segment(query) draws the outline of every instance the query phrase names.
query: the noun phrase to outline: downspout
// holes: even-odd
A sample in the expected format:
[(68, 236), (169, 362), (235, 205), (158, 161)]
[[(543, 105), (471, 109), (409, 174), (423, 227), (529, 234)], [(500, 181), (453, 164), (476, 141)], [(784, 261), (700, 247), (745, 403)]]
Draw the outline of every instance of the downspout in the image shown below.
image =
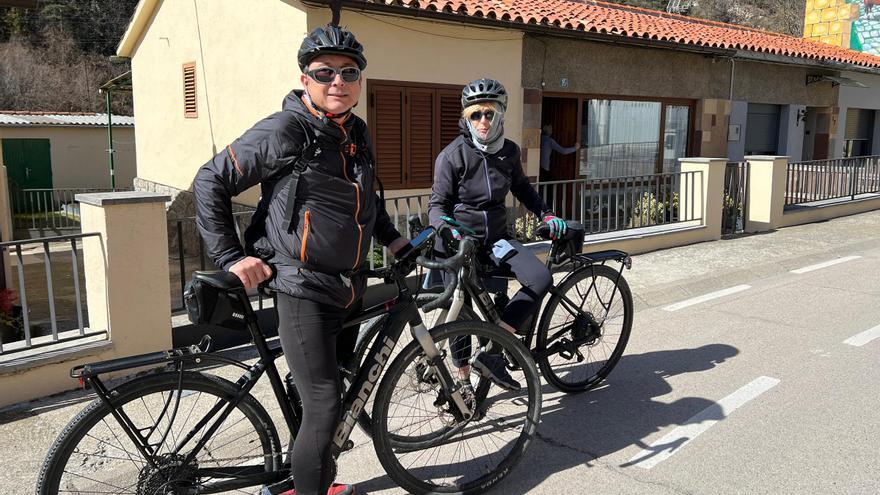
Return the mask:
[(114, 155), (112, 129), (111, 96), (111, 90), (105, 90), (106, 109), (108, 121), (107, 128), (108, 126), (108, 148), (110, 175), (111, 189), (115, 191), (115, 178)]
[(729, 94), (729, 100), (732, 106), (734, 95), (734, 86), (735, 64), (735, 59), (730, 57), (731, 67), (730, 73)]

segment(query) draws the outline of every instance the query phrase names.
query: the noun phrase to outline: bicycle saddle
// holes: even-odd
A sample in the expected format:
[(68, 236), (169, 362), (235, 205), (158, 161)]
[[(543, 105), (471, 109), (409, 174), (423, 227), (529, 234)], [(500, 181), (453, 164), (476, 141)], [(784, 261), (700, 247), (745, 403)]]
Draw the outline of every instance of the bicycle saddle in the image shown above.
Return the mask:
[(198, 280), (220, 290), (229, 290), (243, 287), (241, 280), (233, 273), (221, 270), (215, 270), (213, 271), (197, 271), (193, 273), (193, 280)]

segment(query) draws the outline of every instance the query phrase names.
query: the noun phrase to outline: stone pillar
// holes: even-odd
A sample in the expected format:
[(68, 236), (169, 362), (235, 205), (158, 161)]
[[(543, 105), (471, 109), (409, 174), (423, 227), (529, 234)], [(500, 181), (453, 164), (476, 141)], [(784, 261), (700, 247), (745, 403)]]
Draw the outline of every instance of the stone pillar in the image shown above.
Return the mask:
[(117, 352), (121, 356), (163, 350), (171, 347), (170, 289), (165, 202), (171, 199), (165, 195), (135, 191), (109, 193), (77, 194), (76, 199), (80, 204), (82, 231), (99, 233), (101, 237), (88, 237), (83, 240), (83, 256), (90, 327), (94, 329), (107, 329)]
[(750, 232), (758, 232), (776, 229), (782, 225), (782, 218), (784, 207), (788, 157), (782, 156), (745, 156), (746, 160), (749, 164), (745, 231)]
[[(717, 239), (721, 238), (724, 186), (724, 175), (727, 158), (682, 158), (679, 163), (682, 174), (679, 186), (679, 210), (680, 218), (701, 219), (708, 232), (706, 240)], [(687, 172), (696, 172), (693, 174), (684, 174)], [(691, 196), (694, 200), (690, 201)]]

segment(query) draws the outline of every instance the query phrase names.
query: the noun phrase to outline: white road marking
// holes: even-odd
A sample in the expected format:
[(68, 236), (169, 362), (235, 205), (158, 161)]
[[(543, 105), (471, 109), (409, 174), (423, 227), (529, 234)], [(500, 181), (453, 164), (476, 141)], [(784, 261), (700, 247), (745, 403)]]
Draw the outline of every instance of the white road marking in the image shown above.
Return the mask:
[(790, 273), (801, 274), (820, 269), (846, 262), (861, 258), (861, 256), (854, 255), (856, 256), (848, 256), (817, 264), (811, 265), (790, 271), (792, 272)]
[(880, 325), (855, 335), (845, 340), (843, 343), (848, 344), (854, 346), (862, 346), (880, 337)]
[(663, 309), (667, 311), (675, 311), (694, 305), (736, 293), (750, 289), (751, 285), (740, 285), (702, 295), (664, 307)]
[(634, 465), (646, 469), (650, 469), (671, 456), (685, 445), (707, 430), (712, 426), (729, 415), (738, 408), (776, 386), (781, 381), (773, 377), (761, 376), (753, 381), (687, 420), (686, 424), (679, 426), (663, 437), (656, 441), (648, 448), (641, 451), (630, 460), (628, 465)]

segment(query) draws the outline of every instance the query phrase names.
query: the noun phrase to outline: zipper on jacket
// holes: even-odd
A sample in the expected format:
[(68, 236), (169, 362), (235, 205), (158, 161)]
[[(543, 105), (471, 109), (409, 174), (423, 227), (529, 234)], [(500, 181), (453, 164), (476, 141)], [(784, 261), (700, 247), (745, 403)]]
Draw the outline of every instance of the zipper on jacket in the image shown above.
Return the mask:
[[(356, 205), (355, 220), (358, 227), (358, 234), (359, 232), (355, 263), (352, 265), (352, 270), (356, 269), (360, 264), (360, 257), (363, 233), (363, 229), (360, 223), (359, 218), (361, 203), (360, 185), (349, 177), (347, 171), (347, 166), (348, 162), (344, 152), (340, 151), (341, 159), (342, 157), (343, 172), (345, 179), (351, 183), (356, 191)], [(345, 138), (345, 141), (349, 141), (348, 135), (344, 127), (337, 123)]]
[(307, 259), (307, 252), (306, 248), (310, 230), (310, 212), (308, 209), (304, 214), (304, 225), (302, 243), (300, 255), (300, 261), (305, 263)]
[[(482, 155), (483, 161), (485, 174), (486, 178), (488, 198), (488, 203), (491, 203), (492, 199), (492, 193), (491, 186), (488, 173), (488, 162), (486, 158), (485, 154)], [(484, 221), (485, 225), (485, 232), (484, 243), (487, 243), (490, 237), (488, 217), (487, 212), (483, 210)]]
[[(360, 259), (363, 233), (363, 229), (359, 220), (361, 198), (359, 184), (348, 176), (347, 169), (347, 160), (344, 152), (340, 149), (340, 154), (342, 161), (342, 168), (345, 179), (352, 184), (356, 191), (356, 206), (355, 219), (358, 230), (358, 239), (355, 262), (351, 268), (355, 271), (360, 264)], [(334, 121), (344, 135), (344, 143), (350, 140), (344, 126)], [(355, 300), (355, 295), (354, 283), (351, 286), (351, 297), (349, 302), (346, 306), (346, 308), (352, 305)]]

